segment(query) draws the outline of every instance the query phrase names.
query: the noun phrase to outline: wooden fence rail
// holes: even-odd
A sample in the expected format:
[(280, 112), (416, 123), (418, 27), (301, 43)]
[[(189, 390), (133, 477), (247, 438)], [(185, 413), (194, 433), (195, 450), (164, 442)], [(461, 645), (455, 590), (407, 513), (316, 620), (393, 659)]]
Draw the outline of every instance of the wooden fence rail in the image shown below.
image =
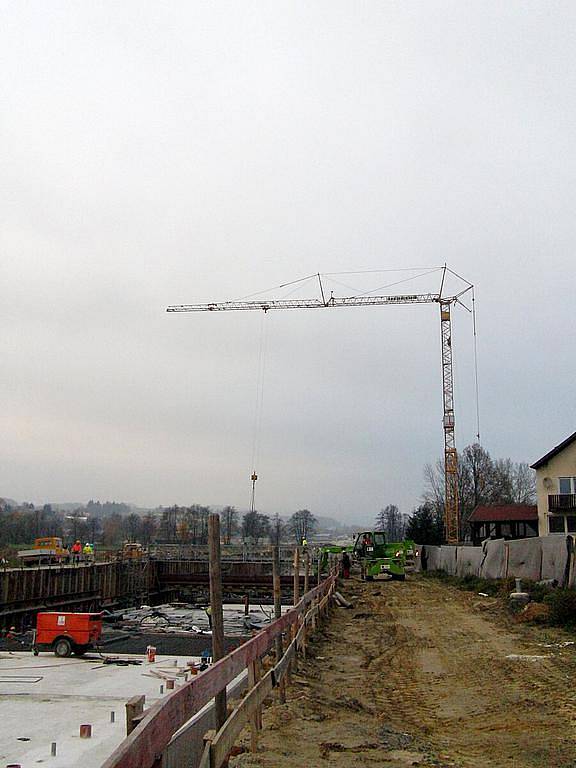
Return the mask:
[(218, 768), (225, 760), (238, 735), (249, 721), (254, 723), (254, 730), (260, 726), (260, 712), (263, 701), (280, 682), (295, 662), (297, 649), (305, 648), (308, 626), (314, 628), (318, 617), (325, 612), (336, 584), (337, 564), (332, 564), (327, 578), (301, 598), (298, 603), (248, 641), (157, 703), (147, 711), (139, 724), (103, 764), (101, 768), (160, 768), (162, 760), (162, 754), (176, 731), (246, 669), (253, 670), (259, 666), (261, 657), (273, 649), (276, 638), (281, 637), (289, 630), (294, 632), (294, 638), (275, 667), (258, 680), (258, 674), (249, 674), (251, 690), (226, 721), (212, 742), (207, 743), (202, 765)]

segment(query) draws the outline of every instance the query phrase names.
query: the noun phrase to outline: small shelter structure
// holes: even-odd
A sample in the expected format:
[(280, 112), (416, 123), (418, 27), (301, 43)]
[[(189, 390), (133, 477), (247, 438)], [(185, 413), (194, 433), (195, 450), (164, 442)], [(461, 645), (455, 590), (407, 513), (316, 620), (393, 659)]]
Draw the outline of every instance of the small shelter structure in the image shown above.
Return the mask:
[(538, 510), (536, 505), (514, 504), (504, 505), (478, 505), (471, 514), (469, 521), (471, 527), (473, 544), (477, 546), (487, 539), (503, 538), (508, 539), (520, 539), (538, 536)]

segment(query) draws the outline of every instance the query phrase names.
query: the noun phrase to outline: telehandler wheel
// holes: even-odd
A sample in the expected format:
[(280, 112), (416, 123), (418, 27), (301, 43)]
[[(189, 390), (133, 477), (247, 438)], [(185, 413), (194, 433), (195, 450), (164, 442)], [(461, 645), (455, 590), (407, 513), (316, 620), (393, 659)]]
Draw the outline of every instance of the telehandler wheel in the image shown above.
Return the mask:
[(373, 581), (374, 579), (375, 578), (371, 575), (366, 574), (365, 580), (368, 581)]
[(405, 581), (406, 577), (405, 578), (405, 574), (392, 574), (392, 579), (394, 580), (401, 581)]
[(69, 657), (72, 652), (72, 645), (70, 641), (65, 637), (61, 637), (55, 641), (53, 646), (55, 655), (62, 658)]

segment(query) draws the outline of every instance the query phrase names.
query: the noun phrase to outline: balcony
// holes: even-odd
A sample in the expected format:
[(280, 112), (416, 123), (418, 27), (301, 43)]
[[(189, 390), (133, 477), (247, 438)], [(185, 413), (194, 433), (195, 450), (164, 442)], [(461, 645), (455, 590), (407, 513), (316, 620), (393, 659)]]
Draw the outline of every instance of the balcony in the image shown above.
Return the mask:
[(576, 494), (553, 494), (548, 496), (548, 512), (553, 513), (576, 511)]

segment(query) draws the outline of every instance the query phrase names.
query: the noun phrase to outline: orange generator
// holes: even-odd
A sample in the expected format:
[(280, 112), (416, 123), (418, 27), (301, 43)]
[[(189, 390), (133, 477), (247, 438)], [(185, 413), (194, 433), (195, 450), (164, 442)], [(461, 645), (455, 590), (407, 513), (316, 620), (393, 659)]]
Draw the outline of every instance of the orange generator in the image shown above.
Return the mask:
[(42, 612), (37, 614), (37, 621), (33, 641), (33, 651), (36, 656), (40, 650), (53, 650), (58, 657), (68, 657), (73, 653), (80, 656), (96, 645), (102, 636), (102, 613), (76, 613)]

